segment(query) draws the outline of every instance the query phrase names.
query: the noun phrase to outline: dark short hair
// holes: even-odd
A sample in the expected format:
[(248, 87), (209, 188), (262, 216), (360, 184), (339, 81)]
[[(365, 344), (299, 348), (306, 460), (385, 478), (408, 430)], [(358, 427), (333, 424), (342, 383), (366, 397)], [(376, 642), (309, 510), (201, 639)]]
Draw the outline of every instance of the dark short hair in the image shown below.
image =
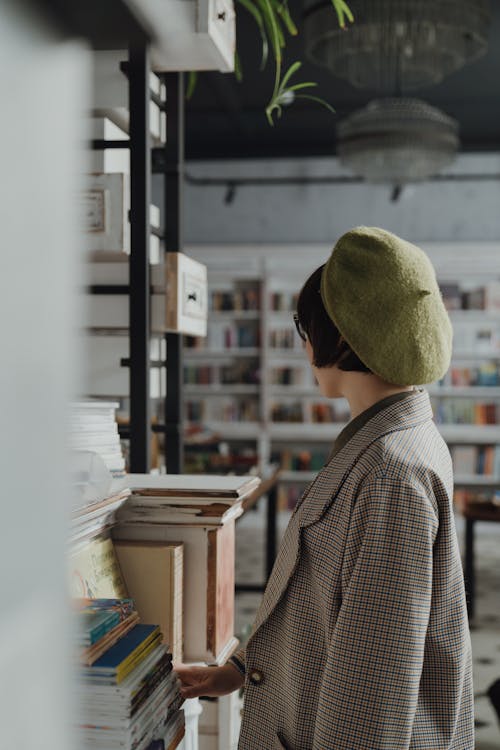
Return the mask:
[(326, 311), (321, 298), (320, 289), (321, 278), (324, 265), (322, 265), (311, 274), (304, 284), (299, 294), (297, 305), (297, 312), (301, 326), (305, 331), (311, 344), (313, 352), (313, 364), (317, 367), (329, 367), (335, 365), (343, 371), (371, 372), (351, 349)]

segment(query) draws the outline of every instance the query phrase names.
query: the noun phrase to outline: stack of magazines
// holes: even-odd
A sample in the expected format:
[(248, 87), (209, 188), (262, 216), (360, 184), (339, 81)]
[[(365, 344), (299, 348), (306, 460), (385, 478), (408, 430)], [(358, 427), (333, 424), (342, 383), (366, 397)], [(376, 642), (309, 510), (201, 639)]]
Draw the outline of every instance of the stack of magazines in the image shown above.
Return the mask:
[(78, 728), (83, 747), (98, 750), (147, 750), (155, 740), (167, 750), (173, 750), (184, 736), (184, 714), (180, 709), (182, 702), (176, 677), (172, 670), (172, 657), (167, 645), (163, 644), (160, 629), (157, 625), (139, 624), (132, 599), (77, 600), (77, 639), (81, 665), (78, 686), (79, 724)]

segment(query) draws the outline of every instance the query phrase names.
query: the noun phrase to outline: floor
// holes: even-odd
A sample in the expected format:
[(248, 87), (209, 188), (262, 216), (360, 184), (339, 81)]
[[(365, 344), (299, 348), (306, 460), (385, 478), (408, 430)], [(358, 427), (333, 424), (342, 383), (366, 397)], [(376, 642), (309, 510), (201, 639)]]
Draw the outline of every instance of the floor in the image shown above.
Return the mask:
[[(496, 680), (500, 678), (500, 524), (486, 523), (476, 523), (476, 562), (477, 584), (476, 614), (471, 629), (471, 635), (473, 652), (476, 731), (476, 750), (500, 750), (500, 725), (485, 690)], [(251, 583), (263, 580), (264, 538), (264, 507), (260, 507), (238, 520), (236, 539), (236, 575), (238, 583)], [(236, 600), (236, 632), (242, 640), (249, 632), (261, 595), (250, 593), (238, 593)], [(461, 547), (464, 534), (462, 520), (457, 518), (457, 530)], [(280, 529), (282, 533), (287, 522), (286, 514), (280, 514)]]

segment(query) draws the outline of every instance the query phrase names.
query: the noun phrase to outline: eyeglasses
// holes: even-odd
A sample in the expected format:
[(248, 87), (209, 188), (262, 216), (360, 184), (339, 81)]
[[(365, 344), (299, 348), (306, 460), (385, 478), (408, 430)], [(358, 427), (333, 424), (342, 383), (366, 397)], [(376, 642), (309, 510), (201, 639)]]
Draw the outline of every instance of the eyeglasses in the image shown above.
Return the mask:
[(306, 342), (308, 338), (307, 333), (301, 324), (299, 318), (298, 313), (294, 313), (293, 318), (297, 332), (302, 341)]

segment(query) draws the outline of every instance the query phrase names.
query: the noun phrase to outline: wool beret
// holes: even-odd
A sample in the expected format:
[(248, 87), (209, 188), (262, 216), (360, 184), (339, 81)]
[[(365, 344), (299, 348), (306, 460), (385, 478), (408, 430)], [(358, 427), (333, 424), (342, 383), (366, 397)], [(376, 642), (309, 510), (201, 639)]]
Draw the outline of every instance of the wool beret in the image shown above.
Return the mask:
[(452, 326), (444, 305), (433, 267), (427, 255), (418, 247), (383, 229), (372, 227), (356, 227), (339, 238), (323, 270), (321, 280), (321, 296), (325, 309), (343, 337), (362, 362), (374, 373), (389, 383), (400, 385), (413, 385), (430, 383), (442, 377), (450, 365), (452, 345)]

